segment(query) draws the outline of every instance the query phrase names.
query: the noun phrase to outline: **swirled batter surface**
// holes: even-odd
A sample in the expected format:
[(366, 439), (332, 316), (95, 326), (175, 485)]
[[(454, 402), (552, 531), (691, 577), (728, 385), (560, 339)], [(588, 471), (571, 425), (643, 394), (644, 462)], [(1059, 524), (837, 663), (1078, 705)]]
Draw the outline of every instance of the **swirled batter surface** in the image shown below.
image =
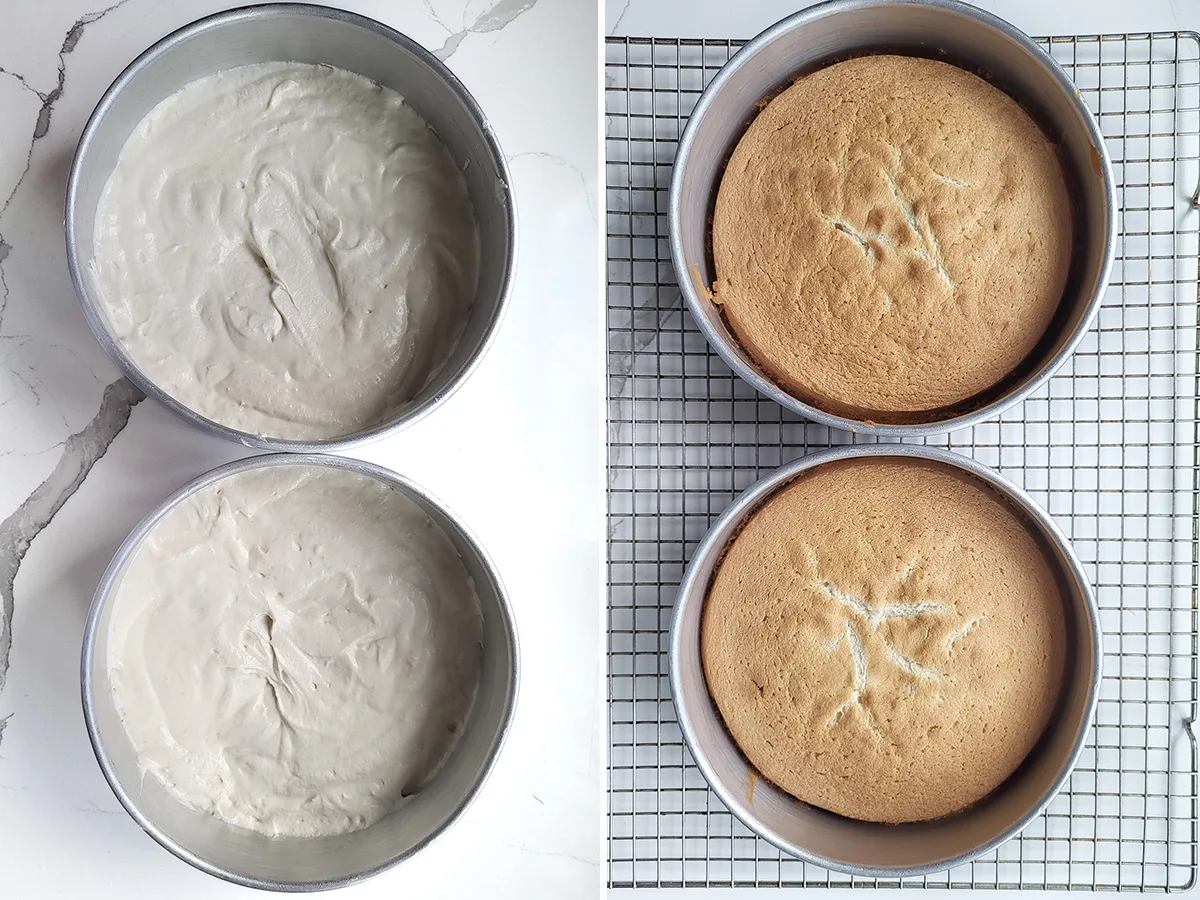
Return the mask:
[(114, 701), (143, 768), (179, 800), (235, 825), (272, 835), (316, 836), (349, 832), (372, 824), (428, 782), (461, 736), (478, 684), (482, 654), (480, 607), (470, 577), (449, 538), (412, 500), (373, 478), (342, 470), (298, 464), (241, 472), (206, 487), (172, 509), (149, 533), (121, 579), (110, 625), (108, 665)]
[(478, 235), (464, 179), (440, 140), (397, 93), (344, 70), (292, 63), (267, 63), (228, 70), (193, 82), (155, 107), (130, 135), (99, 202), (92, 274), (115, 335), (144, 373), (181, 403), (226, 426), (275, 438), (309, 440), (345, 436), (384, 421), (415, 396), (445, 362), (462, 332), (477, 282)]

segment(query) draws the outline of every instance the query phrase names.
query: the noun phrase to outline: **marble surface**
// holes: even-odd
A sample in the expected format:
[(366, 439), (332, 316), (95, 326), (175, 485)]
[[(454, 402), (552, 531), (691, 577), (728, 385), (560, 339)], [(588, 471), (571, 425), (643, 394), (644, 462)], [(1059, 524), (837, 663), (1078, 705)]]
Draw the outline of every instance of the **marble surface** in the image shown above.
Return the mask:
[[(608, 35), (670, 37), (747, 39), (790, 13), (814, 4), (814, 0), (754, 0), (742, 3), (732, 3), (725, 0), (609, 0), (605, 7), (604, 28)], [(1001, 16), (1033, 35), (1107, 33), (1158, 30), (1200, 30), (1200, 3), (1192, 0), (1065, 0), (975, 0), (975, 5)]]
[[(447, 835), (401, 867), (344, 892), (346, 896), (518, 897), (531, 887), (545, 897), (595, 897), (602, 883), (601, 718), (602, 313), (598, 262), (597, 17), (589, 0), (343, 0), (342, 5), (403, 30), (444, 58), (488, 114), (512, 168), (520, 225), (518, 272), (509, 312), (494, 347), (467, 384), (435, 413), (400, 435), (355, 452), (417, 480), (463, 518), (491, 552), (511, 593), (522, 645), (523, 676), (515, 724), (496, 769), (475, 804)], [(198, 432), (141, 395), (107, 359), (84, 324), (64, 265), (62, 202), (69, 161), (82, 126), (103, 90), (130, 59), (163, 34), (205, 14), (237, 4), (215, 0), (123, 0), (107, 7), (94, 0), (6, 0), (0, 7), (0, 481), (0, 897), (229, 896), (249, 893), (188, 868), (142, 833), (117, 804), (93, 760), (79, 709), (79, 644), (92, 590), (124, 534), (166, 495), (201, 472), (248, 451)]]

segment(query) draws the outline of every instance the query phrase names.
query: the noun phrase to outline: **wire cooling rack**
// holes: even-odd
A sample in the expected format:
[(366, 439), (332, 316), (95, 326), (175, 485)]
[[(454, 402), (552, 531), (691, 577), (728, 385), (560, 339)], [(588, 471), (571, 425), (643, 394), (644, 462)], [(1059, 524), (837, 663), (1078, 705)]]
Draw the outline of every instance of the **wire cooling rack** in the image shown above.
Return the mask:
[(676, 141), (700, 92), (741, 42), (610, 38), (606, 48), (608, 262), (610, 886), (863, 886), (1179, 890), (1192, 886), (1197, 870), (1197, 748), (1191, 724), (1197, 715), (1198, 463), (1197, 274), (1200, 129), (1200, 37), (1191, 32), (1051, 38), (1041, 44), (1071, 74), (1100, 123), (1113, 159), (1121, 211), (1116, 263), (1098, 321), (1067, 365), (1043, 389), (995, 421), (930, 441), (976, 457), (1025, 487), (1066, 531), (1096, 588), (1104, 632), (1105, 676), (1090, 742), (1066, 788), (1023, 834), (979, 860), (939, 875), (892, 882), (839, 875), (792, 859), (751, 834), (710, 792), (684, 746), (670, 698), (665, 651), (670, 615), (686, 561), (711, 522), (737, 494), (778, 466), (813, 450), (864, 439), (803, 420), (755, 394), (712, 353), (681, 304), (668, 250), (667, 192)]

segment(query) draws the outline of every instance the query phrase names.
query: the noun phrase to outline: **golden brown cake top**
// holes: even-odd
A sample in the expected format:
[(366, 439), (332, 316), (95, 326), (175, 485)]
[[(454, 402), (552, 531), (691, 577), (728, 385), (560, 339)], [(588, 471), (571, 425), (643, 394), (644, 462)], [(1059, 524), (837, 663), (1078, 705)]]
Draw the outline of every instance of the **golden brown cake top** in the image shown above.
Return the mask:
[(1053, 145), (1014, 100), (982, 79), (947, 63), (913, 57), (878, 55), (849, 59), (804, 76), (765, 106), (736, 147), (719, 186), (712, 231), (716, 272), (715, 295), (735, 336), (768, 377), (802, 400), (841, 415), (887, 421), (957, 406), (1001, 383), (1028, 357), (1047, 329), (1063, 295), (1072, 249), (1071, 208), (1064, 175)]
[(940, 818), (966, 808), (998, 787), (1024, 760), (1044, 730), (1060, 693), (1064, 668), (1065, 629), (1062, 593), (1046, 551), (1011, 506), (982, 482), (945, 465), (922, 461), (867, 459), (825, 464), (804, 474), (769, 498), (731, 542), (716, 572), (702, 616), (701, 653), (709, 690), (735, 742), (761, 775), (804, 802), (855, 819), (893, 823)]

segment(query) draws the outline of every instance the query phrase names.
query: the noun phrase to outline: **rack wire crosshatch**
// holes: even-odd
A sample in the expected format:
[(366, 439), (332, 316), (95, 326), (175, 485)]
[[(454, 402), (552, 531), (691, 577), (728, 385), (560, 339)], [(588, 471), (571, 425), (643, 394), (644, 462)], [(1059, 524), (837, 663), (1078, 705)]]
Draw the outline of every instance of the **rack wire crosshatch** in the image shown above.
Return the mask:
[(806, 421), (759, 397), (720, 362), (682, 308), (667, 245), (667, 192), (676, 140), (701, 91), (741, 42), (610, 37), (606, 47), (609, 458), (609, 882), (611, 886), (872, 886), (1174, 891), (1189, 888), (1197, 876), (1197, 745), (1191, 725), (1197, 715), (1197, 596), (1200, 591), (1200, 465), (1196, 445), (1200, 390), (1197, 350), (1197, 260), (1200, 238), (1200, 36), (1190, 32), (1050, 38), (1040, 42), (1070, 73), (1098, 119), (1113, 159), (1121, 210), (1116, 261), (1098, 321), (1069, 362), (1040, 391), (995, 421), (929, 441), (970, 455), (1024, 486), (1066, 531), (1096, 588), (1104, 632), (1105, 676), (1090, 742), (1064, 792), (1022, 834), (981, 859), (942, 874), (894, 882), (840, 875), (791, 859), (751, 833), (722, 806), (688, 756), (672, 707), (666, 667), (668, 622), (686, 561), (713, 519), (760, 476), (809, 451), (863, 439)]

